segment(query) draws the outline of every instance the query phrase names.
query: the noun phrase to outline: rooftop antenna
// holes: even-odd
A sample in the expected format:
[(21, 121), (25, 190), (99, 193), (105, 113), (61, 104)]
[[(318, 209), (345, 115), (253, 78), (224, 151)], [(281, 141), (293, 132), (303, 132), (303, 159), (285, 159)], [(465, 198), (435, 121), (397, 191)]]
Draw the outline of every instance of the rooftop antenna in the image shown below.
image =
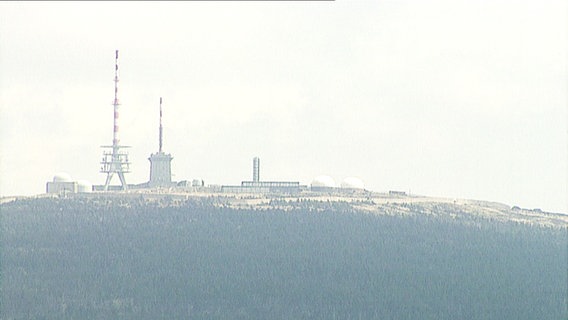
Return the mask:
[(127, 190), (127, 185), (124, 174), (130, 172), (129, 169), (128, 153), (119, 149), (129, 148), (129, 146), (120, 146), (119, 129), (119, 112), (118, 85), (119, 80), (118, 75), (118, 50), (115, 51), (115, 56), (114, 99), (112, 104), (114, 108), (114, 118), (113, 141), (111, 146), (100, 146), (104, 149), (101, 164), (101, 173), (106, 173), (107, 175), (106, 181), (104, 187), (104, 191), (107, 191), (111, 180), (115, 173), (117, 174), (121, 182), (122, 188), (123, 190)]
[(162, 153), (162, 148), (163, 142), (162, 144), (163, 139), (163, 135), (162, 118), (162, 97), (160, 97), (160, 111), (159, 116), (160, 114), (159, 123), (159, 152)]

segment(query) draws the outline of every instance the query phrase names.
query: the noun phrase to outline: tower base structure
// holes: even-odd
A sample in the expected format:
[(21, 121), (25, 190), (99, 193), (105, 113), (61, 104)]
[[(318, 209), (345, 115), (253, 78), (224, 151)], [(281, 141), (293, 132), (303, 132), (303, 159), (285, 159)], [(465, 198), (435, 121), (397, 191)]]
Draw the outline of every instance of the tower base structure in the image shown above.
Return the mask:
[(171, 154), (167, 154), (163, 152), (158, 152), (150, 155), (148, 159), (151, 165), (150, 168), (150, 179), (148, 183), (148, 187), (170, 187), (176, 184), (172, 183), (171, 174), (171, 162), (173, 158)]
[(107, 175), (103, 191), (108, 191), (111, 181), (114, 175), (117, 174), (121, 182), (122, 190), (127, 190), (128, 188), (124, 174), (130, 172), (130, 163), (128, 159), (128, 153), (119, 149), (128, 148), (128, 146), (101, 146), (109, 151), (103, 151), (103, 157), (101, 163), (101, 168), (100, 172), (108, 174)]

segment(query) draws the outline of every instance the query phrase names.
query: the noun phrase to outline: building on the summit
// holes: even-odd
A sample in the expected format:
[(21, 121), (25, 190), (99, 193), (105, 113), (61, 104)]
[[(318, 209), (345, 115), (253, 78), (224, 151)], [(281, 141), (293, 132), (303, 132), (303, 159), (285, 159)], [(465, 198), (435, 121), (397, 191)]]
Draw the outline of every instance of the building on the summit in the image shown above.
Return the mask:
[(260, 181), (260, 159), (257, 157), (253, 157), (253, 172), (252, 181), (242, 181), (240, 186), (221, 186), (221, 191), (228, 193), (285, 193), (292, 194), (299, 193), (302, 189), (306, 189), (306, 186), (301, 186), (300, 182), (292, 181)]
[(150, 162), (150, 178), (148, 184), (149, 187), (169, 187), (175, 185), (175, 183), (172, 183), (171, 174), (171, 162), (173, 158), (170, 154), (164, 153), (162, 149), (163, 139), (162, 112), (162, 99), (160, 96), (159, 129), (159, 149), (157, 153), (151, 154), (148, 159)]

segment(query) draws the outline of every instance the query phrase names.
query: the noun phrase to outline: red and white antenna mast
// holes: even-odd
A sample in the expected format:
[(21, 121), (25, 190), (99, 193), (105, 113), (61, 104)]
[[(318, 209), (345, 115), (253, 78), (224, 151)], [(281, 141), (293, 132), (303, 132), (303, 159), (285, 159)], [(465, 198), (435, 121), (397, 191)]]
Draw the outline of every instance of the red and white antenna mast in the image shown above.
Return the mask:
[(104, 187), (104, 191), (107, 191), (111, 180), (115, 173), (119, 176), (123, 190), (127, 190), (127, 184), (123, 173), (129, 173), (129, 164), (127, 152), (120, 150), (129, 147), (120, 145), (119, 130), (119, 113), (118, 86), (119, 79), (118, 76), (118, 49), (115, 53), (114, 100), (113, 99), (114, 116), (113, 141), (111, 146), (101, 146), (106, 149), (103, 153), (103, 158), (101, 162), (101, 172), (107, 174), (106, 181)]
[(116, 50), (115, 53), (115, 71), (114, 84), (115, 82), (114, 91), (114, 98), (113, 102), (114, 110), (114, 121), (113, 142), (113, 146), (118, 146), (119, 144), (119, 127), (118, 123), (119, 115), (119, 106), (120, 104), (118, 98), (118, 84), (119, 80), (118, 75), (118, 50)]

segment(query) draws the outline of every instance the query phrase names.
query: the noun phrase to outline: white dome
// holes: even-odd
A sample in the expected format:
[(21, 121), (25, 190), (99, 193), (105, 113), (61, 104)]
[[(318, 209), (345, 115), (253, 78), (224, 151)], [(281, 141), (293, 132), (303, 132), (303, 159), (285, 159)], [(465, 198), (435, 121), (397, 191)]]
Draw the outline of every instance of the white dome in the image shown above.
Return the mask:
[(53, 178), (53, 182), (71, 182), (72, 180), (71, 176), (67, 173), (63, 172), (58, 172), (60, 173), (56, 173)]
[(364, 189), (364, 184), (362, 180), (358, 178), (354, 177), (348, 177), (343, 180), (341, 184), (341, 188), (350, 189)]
[(92, 185), (90, 181), (84, 180), (81, 180), (77, 181), (77, 192), (85, 193), (87, 192), (91, 192), (92, 190)]
[(322, 175), (315, 178), (314, 179), (311, 184), (312, 187), (319, 187), (334, 188), (336, 185), (334, 179), (331, 177), (326, 175)]

